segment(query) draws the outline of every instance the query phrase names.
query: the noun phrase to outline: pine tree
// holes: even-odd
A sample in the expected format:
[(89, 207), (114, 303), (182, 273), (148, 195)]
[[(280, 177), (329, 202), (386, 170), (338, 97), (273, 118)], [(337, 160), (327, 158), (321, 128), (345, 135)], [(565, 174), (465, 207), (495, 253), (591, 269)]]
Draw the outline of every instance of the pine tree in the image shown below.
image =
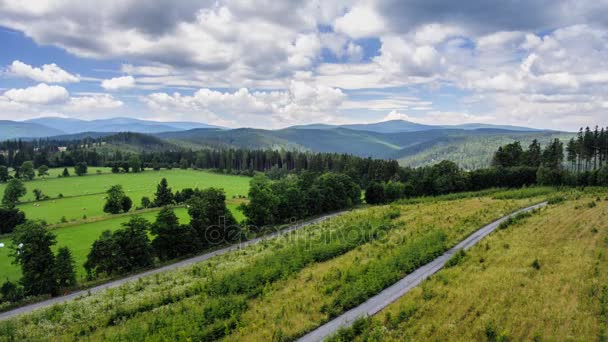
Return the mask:
[(174, 198), (171, 190), (172, 189), (168, 187), (168, 183), (166, 179), (167, 178), (163, 178), (157, 186), (157, 190), (155, 196), (155, 201), (154, 199), (155, 206), (162, 207), (160, 206), (165, 206), (173, 204)]
[(55, 267), (55, 274), (57, 279), (57, 283), (59, 288), (66, 289), (74, 287), (76, 284), (76, 274), (74, 268), (74, 262), (71, 251), (66, 247), (61, 247), (58, 251), (56, 258)]

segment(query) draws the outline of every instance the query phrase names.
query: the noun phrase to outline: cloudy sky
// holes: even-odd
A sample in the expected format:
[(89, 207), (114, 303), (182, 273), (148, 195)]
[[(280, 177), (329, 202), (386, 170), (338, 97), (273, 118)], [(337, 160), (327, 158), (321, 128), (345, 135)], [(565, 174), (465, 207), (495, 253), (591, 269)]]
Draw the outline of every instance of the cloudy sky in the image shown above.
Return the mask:
[(87, 119), (121, 116), (160, 120), (189, 120), (234, 127), (278, 128), (301, 123), (353, 123), (400, 119), (433, 124), (453, 124), (478, 122), (573, 130), (582, 125), (608, 125), (608, 0), (453, 1), (429, 0), (311, 1), (235, 0), (231, 1), (107, 0), (92, 3), (76, 0), (0, 1), (0, 119), (24, 119), (43, 116), (60, 116)]

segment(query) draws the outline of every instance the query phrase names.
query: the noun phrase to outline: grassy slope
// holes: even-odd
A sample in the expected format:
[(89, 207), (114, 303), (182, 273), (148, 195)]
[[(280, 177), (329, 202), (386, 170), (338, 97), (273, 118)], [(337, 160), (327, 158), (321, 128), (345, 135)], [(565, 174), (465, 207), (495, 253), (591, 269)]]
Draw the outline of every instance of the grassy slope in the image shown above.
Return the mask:
[[(364, 327), (360, 340), (364, 337), (374, 340), (486, 340), (493, 336), (515, 340), (605, 340), (608, 309), (608, 260), (605, 255), (608, 239), (608, 203), (605, 189), (603, 193), (587, 195), (578, 199), (550, 206), (542, 212), (504, 230), (496, 232), (471, 249), (459, 265), (443, 270), (371, 319), (371, 326)], [(598, 196), (602, 199), (593, 208), (588, 205)], [(531, 266), (535, 259), (539, 261), (540, 270)]]
[(367, 264), (381, 260), (394, 258), (393, 254), (400, 245), (436, 230), (446, 233), (448, 245), (453, 245), (481, 226), (516, 209), (539, 200), (535, 199), (509, 200), (495, 200), (485, 197), (433, 203), (432, 202), (399, 206), (401, 216), (393, 222), (399, 227), (393, 230), (382, 240), (362, 246), (358, 249), (326, 262), (312, 265), (303, 270), (297, 277), (273, 284), (266, 292), (265, 296), (252, 304), (239, 323), (239, 330), (227, 339), (231, 341), (249, 341), (270, 340), (275, 336), (280, 335), (290, 340), (320, 325), (330, 318), (325, 308), (332, 306), (340, 294), (341, 283), (348, 277), (348, 282), (354, 282), (359, 272)]
[[(104, 193), (111, 185), (121, 184), (134, 203), (134, 207), (139, 205), (142, 196), (148, 196), (152, 198), (158, 183), (163, 177), (167, 178), (169, 185), (174, 191), (189, 187), (195, 188), (218, 187), (224, 189), (229, 203), (234, 195), (246, 195), (250, 178), (249, 177), (225, 175), (203, 171), (177, 169), (154, 171), (148, 170), (138, 174), (128, 173), (112, 174), (102, 169), (103, 174), (99, 175), (90, 171), (89, 175), (81, 177), (73, 176), (65, 178), (49, 177), (45, 179), (38, 179), (25, 183), (28, 192), (21, 200), (25, 202), (34, 200), (32, 189), (39, 188), (45, 194), (53, 199), (36, 203), (32, 202), (19, 205), (19, 208), (23, 210), (29, 219), (44, 219), (50, 224), (59, 223), (64, 216), (68, 221), (80, 219), (85, 215), (89, 218), (103, 215), (110, 216), (103, 213)], [(0, 184), (0, 193), (4, 192), (5, 184)], [(58, 194), (63, 194), (65, 198), (57, 198)], [(53, 170), (53, 174), (59, 171)]]
[[(17, 339), (25, 337), (32, 338), (62, 335), (66, 338), (82, 330), (96, 329), (91, 338), (142, 337), (154, 330), (154, 318), (166, 317), (169, 321), (180, 325), (173, 327), (164, 325), (156, 326), (172, 336), (186, 337), (187, 333), (179, 330), (182, 323), (191, 322), (189, 317), (194, 314), (199, 317), (198, 311), (202, 303), (212, 299), (205, 296), (187, 296), (174, 303), (150, 308), (148, 303), (163, 302), (170, 298), (181, 298), (182, 294), (203, 288), (209, 280), (246, 267), (262, 257), (273, 255), (289, 244), (289, 240), (279, 239), (215, 258), (192, 266), (146, 278), (138, 282), (127, 284), (117, 289), (93, 295), (84, 299), (51, 309), (42, 310), (15, 320), (0, 323), (0, 330), (7, 334), (15, 334)], [(404, 217), (398, 219), (395, 229), (409, 238), (433, 229), (445, 230), (449, 241), (454, 241), (479, 225), (495, 218), (519, 206), (525, 205), (529, 200), (512, 200), (500, 201), (474, 198), (447, 202), (428, 202), (401, 206)], [(305, 286), (302, 291), (308, 291), (312, 288), (301, 282), (303, 278), (311, 278), (313, 283), (323, 285), (323, 275), (316, 276), (311, 270), (321, 269), (325, 274), (335, 272), (335, 267), (327, 269), (328, 263), (320, 263), (301, 271), (286, 279), (266, 285), (262, 298), (269, 298), (273, 304), (268, 310), (291, 311), (310, 303), (295, 303), (306, 292), (295, 293), (287, 297), (290, 301), (284, 305), (274, 301), (281, 299), (281, 290), (292, 288), (291, 283)], [(387, 251), (394, 247), (395, 240), (391, 238), (369, 243), (328, 262), (347, 267), (358, 264), (363, 260), (372, 260), (380, 256), (381, 251)], [(305, 238), (310, 234), (314, 235), (328, 229), (336, 229), (346, 224), (365, 224), (367, 215), (376, 216), (386, 214), (394, 208), (379, 207), (357, 211), (326, 223), (305, 228), (300, 237)], [(295, 331), (301, 332), (302, 328), (308, 329), (326, 318), (318, 315), (300, 317)], [(140, 313), (113, 326), (106, 326), (108, 318), (125, 311)], [(265, 322), (275, 322), (288, 328), (292, 322), (281, 315), (264, 318)], [(263, 306), (258, 306), (258, 299), (250, 299), (249, 306), (253, 310), (266, 310)], [(275, 326), (266, 324), (259, 330), (263, 337), (267, 335)], [(243, 320), (244, 327), (255, 328), (255, 320), (263, 318), (258, 317), (252, 322)], [(314, 303), (309, 312), (318, 310), (318, 305)], [(196, 329), (196, 325), (188, 324), (188, 330)], [(244, 318), (253, 317), (246, 311)], [(256, 328), (249, 332), (257, 333)]]

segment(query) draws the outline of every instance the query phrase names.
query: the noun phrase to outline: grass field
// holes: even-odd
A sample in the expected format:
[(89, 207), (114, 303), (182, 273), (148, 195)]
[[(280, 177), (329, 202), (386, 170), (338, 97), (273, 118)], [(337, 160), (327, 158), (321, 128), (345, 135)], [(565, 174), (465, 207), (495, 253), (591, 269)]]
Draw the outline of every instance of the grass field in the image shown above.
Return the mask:
[(287, 340), (292, 340), (360, 302), (364, 301), (365, 297), (360, 296), (358, 301), (347, 300), (353, 293), (364, 290), (358, 286), (349, 286), (344, 283), (359, 283), (366, 289), (373, 288), (380, 273), (386, 273), (383, 267), (394, 262), (397, 258), (399, 248), (408, 242), (438, 231), (446, 234), (446, 246), (452, 246), (483, 225), (520, 208), (539, 201), (537, 198), (514, 200), (497, 200), (487, 197), (399, 206), (400, 216), (394, 220), (397, 227), (389, 232), (383, 239), (364, 245), (357, 249), (326, 262), (314, 264), (301, 271), (298, 276), (278, 282), (267, 288), (264, 295), (252, 303), (239, 322), (239, 328), (226, 339), (232, 341), (250, 341), (271, 340), (276, 336), (281, 336)]
[(444, 269), (372, 318), (358, 322), (355, 329), (349, 329), (333, 340), (351, 341), (355, 338), (360, 341), (447, 340), (491, 340), (496, 341), (519, 340), (549, 340), (605, 341), (608, 336), (608, 261), (606, 254), (608, 243), (608, 192), (604, 191), (583, 195), (571, 194), (568, 201), (553, 205), (503, 230), (498, 230), (470, 250), (456, 266)]
[[(71, 226), (62, 227), (51, 230), (57, 236), (57, 243), (54, 249), (64, 246), (69, 247), (73, 254), (79, 277), (85, 277), (83, 265), (93, 243), (105, 229), (112, 231), (121, 228), (121, 224), (129, 220), (132, 215), (125, 215), (90, 223), (78, 224)], [(6, 247), (0, 249), (0, 281), (8, 280), (15, 281), (19, 279), (21, 275), (20, 267), (12, 263), (13, 258), (10, 255), (10, 249), (11, 241), (8, 236), (0, 237), (0, 243), (4, 243)], [(176, 208), (175, 213), (179, 218), (181, 223), (188, 223), (190, 218), (185, 208)], [(159, 210), (152, 210), (139, 214), (153, 223)], [(242, 212), (238, 210), (234, 204), (229, 204), (228, 208), (235, 214), (235, 218), (240, 221), (244, 219)]]
[[(377, 207), (361, 209), (324, 223), (307, 227), (297, 234), (297, 240), (293, 235), (252, 246), (181, 269), (151, 276), (106, 292), (91, 295), (77, 301), (43, 310), (15, 319), (0, 323), (0, 335), (19, 340), (35, 340), (39, 338), (71, 339), (76, 338), (121, 340), (208, 339), (228, 334), (229, 340), (290, 339), (328, 319), (325, 304), (344, 299), (350, 292), (345, 290), (371, 274), (365, 272), (367, 265), (392, 265), (392, 258), (405, 247), (412, 246), (420, 253), (427, 253), (427, 243), (435, 243), (426, 237), (439, 236), (448, 246), (480, 226), (515, 209), (538, 199), (532, 198), (498, 200), (486, 197)], [(369, 232), (371, 240), (333, 240), (332, 236), (344, 236), (352, 229)], [(310, 265), (299, 260), (313, 260)], [(304, 249), (294, 247), (303, 242)]]
[[(29, 219), (42, 219), (51, 224), (59, 224), (64, 216), (67, 221), (80, 220), (85, 216), (89, 218), (106, 215), (103, 210), (105, 191), (112, 185), (121, 184), (127, 194), (133, 201), (134, 207), (140, 204), (141, 197), (146, 196), (152, 198), (158, 184), (162, 178), (167, 178), (169, 185), (174, 191), (186, 188), (196, 188), (217, 187), (225, 190), (228, 203), (235, 203), (231, 197), (241, 195), (246, 196), (250, 178), (241, 176), (224, 175), (205, 171), (175, 169), (155, 171), (150, 170), (140, 173), (124, 173), (116, 174), (108, 173), (108, 169), (98, 169), (89, 170), (89, 175), (80, 177), (74, 176), (63, 178), (51, 177), (25, 182), (27, 193), (21, 200), (25, 202), (34, 200), (32, 189), (39, 189), (52, 199), (39, 202), (30, 202), (19, 205)], [(0, 193), (4, 192), (5, 184), (0, 184)], [(101, 170), (102, 174), (93, 173), (93, 171)], [(61, 193), (65, 198), (57, 198)], [(52, 169), (55, 174), (57, 169)]]
[[(104, 202), (102, 194), (89, 195), (93, 193), (103, 192), (112, 185), (121, 184), (134, 202), (134, 206), (138, 205), (142, 196), (153, 198), (157, 183), (164, 177), (168, 180), (170, 186), (174, 191), (189, 187), (195, 188), (218, 187), (226, 190), (227, 204), (237, 220), (242, 221), (245, 217), (237, 208), (240, 200), (231, 197), (248, 194), (249, 177), (225, 175), (202, 171), (177, 169), (156, 171), (147, 171), (136, 174), (112, 174), (108, 168), (89, 168), (89, 175), (80, 177), (74, 176), (63, 178), (51, 177), (25, 182), (28, 193), (22, 200), (33, 200), (32, 189), (39, 188), (48, 196), (57, 197), (60, 192), (66, 197), (37, 202), (22, 203), (19, 208), (25, 212), (28, 219), (42, 219), (51, 224), (59, 225), (53, 231), (57, 237), (57, 244), (55, 248), (66, 246), (72, 251), (80, 276), (84, 276), (83, 264), (92, 244), (104, 230), (116, 230), (134, 214), (114, 216), (102, 212)], [(18, 266), (12, 264), (13, 258), (9, 256), (10, 237), (2, 235), (0, 242), (5, 244), (5, 248), (0, 248), (0, 281), (8, 280), (18, 280), (20, 273)], [(185, 208), (177, 208), (176, 213), (185, 224), (189, 219)], [(139, 214), (153, 222), (158, 210), (154, 209)], [(56, 174), (63, 169), (52, 169), (51, 173)], [(0, 194), (4, 191), (5, 184), (0, 184)], [(69, 222), (61, 222), (63, 216)], [(82, 219), (85, 214), (87, 219)]]

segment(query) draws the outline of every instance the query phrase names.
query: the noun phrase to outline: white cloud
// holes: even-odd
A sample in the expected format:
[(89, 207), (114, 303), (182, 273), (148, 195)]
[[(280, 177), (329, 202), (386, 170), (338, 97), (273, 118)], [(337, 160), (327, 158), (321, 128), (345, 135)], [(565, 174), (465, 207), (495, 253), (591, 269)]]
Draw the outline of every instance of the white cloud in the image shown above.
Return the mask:
[(398, 120), (412, 121), (412, 118), (406, 114), (401, 113), (395, 110), (391, 110), (381, 121), (385, 121)]
[(50, 86), (44, 83), (37, 84), (39, 85), (26, 88), (16, 89), (11, 89), (4, 92), (4, 97), (14, 102), (33, 104), (51, 104), (64, 102), (68, 99), (69, 95), (68, 91), (63, 87), (54, 85)]
[(193, 114), (200, 113), (212, 113), (219, 116), (230, 118), (244, 118), (250, 122), (240, 122), (241, 125), (249, 125), (254, 122), (259, 127), (259, 119), (250, 116), (263, 116), (264, 123), (268, 125), (281, 126), (315, 120), (325, 121), (331, 118), (345, 98), (345, 94), (340, 89), (294, 81), (292, 81), (287, 90), (277, 91), (251, 91), (245, 87), (232, 92), (223, 92), (204, 88), (200, 89), (190, 96), (179, 93), (153, 93), (142, 99), (151, 108), (160, 112), (188, 112)]
[(79, 82), (79, 77), (64, 70), (55, 64), (45, 64), (40, 68), (33, 67), (18, 60), (14, 60), (8, 68), (8, 71), (16, 76), (29, 78), (36, 81), (50, 83), (62, 83)]
[(77, 112), (82, 111), (101, 110), (114, 109), (121, 107), (124, 103), (122, 101), (115, 99), (112, 95), (108, 94), (94, 94), (96, 95), (73, 97), (70, 98), (65, 107), (66, 110), (73, 111)]
[(107, 90), (115, 90), (129, 88), (133, 88), (136, 84), (135, 78), (131, 76), (124, 76), (103, 80), (101, 83), (101, 87)]
[(149, 65), (135, 66), (131, 64), (123, 64), (120, 70), (124, 73), (132, 75), (158, 76), (165, 76), (170, 75), (172, 71), (170, 66), (162, 65)]
[[(135, 87), (156, 92), (143, 98), (162, 115), (170, 115), (178, 109), (187, 115), (201, 115), (214, 120), (222, 120), (219, 115), (250, 125), (263, 126), (258, 115), (267, 115), (275, 127), (291, 122), (323, 120), (341, 110), (363, 111), (404, 113), (419, 120), (423, 117), (445, 120), (474, 118), (522, 124), (533, 121), (557, 128), (572, 118), (590, 117), (605, 122), (605, 105), (608, 100), (608, 29), (601, 15), (607, 9), (603, 2), (566, 0), (555, 3), (548, 0), (488, 3), (484, 0), (474, 0), (430, 6), (424, 1), (388, 0), (276, 2), (265, 1), (156, 1), (154, 6), (142, 0), (107, 0), (92, 8), (74, 0), (36, 3), (0, 1), (0, 25), (22, 32), (39, 44), (52, 44), (78, 56), (131, 61), (120, 68), (124, 76), (102, 81), (103, 89), (114, 90)], [(416, 104), (383, 96), (352, 100), (339, 89), (375, 89), (389, 93), (404, 89), (425, 92), (427, 97), (456, 94), (456, 101), (439, 112), (430, 104)], [(53, 64), (36, 67), (15, 60), (8, 71), (43, 83), (69, 82), (73, 75)], [(11, 97), (0, 95), (0, 107), (24, 106), (26, 97), (16, 90)], [(71, 101), (69, 95), (57, 93), (51, 104)], [(90, 101), (92, 107), (100, 100), (110, 107), (117, 99), (97, 98)], [(169, 95), (165, 89), (170, 87), (181, 91)], [(479, 112), (489, 112), (489, 116), (475, 115)]]
[(377, 36), (385, 31), (385, 26), (382, 17), (378, 15), (372, 7), (358, 7), (356, 6), (343, 16), (336, 19), (333, 26), (336, 31), (347, 35), (354, 38), (361, 38)]

